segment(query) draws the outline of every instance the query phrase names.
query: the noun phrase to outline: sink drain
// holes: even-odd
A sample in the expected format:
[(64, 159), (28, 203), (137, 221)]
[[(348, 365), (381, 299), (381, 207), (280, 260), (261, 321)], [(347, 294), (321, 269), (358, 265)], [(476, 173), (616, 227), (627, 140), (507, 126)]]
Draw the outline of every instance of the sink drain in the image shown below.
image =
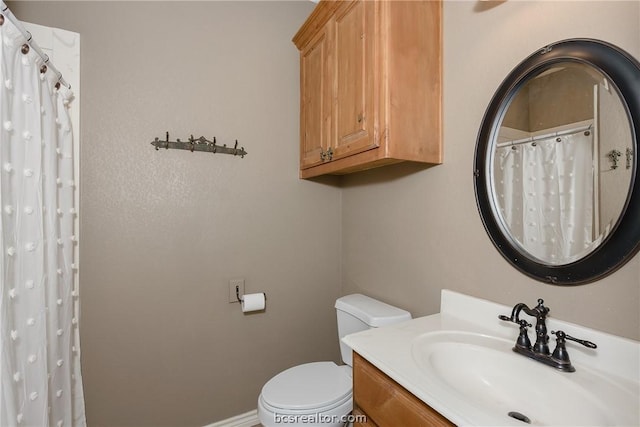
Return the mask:
[(531, 420), (526, 416), (520, 413), (515, 411), (512, 411), (508, 413), (508, 416), (528, 424), (532, 423), (531, 422)]

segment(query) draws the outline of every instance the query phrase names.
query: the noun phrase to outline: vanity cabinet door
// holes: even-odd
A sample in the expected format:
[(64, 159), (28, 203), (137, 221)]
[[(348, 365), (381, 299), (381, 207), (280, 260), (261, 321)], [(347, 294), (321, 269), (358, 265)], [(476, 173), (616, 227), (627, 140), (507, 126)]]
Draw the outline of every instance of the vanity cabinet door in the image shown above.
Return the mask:
[(328, 23), (324, 29), (318, 34), (300, 54), (300, 91), (301, 95), (300, 118), (300, 167), (305, 168), (317, 165), (323, 162), (325, 158), (324, 154), (330, 146), (332, 89), (330, 76), (331, 62), (329, 51), (332, 23)]
[(356, 1), (354, 2), (345, 2), (337, 12), (335, 18), (335, 32), (334, 43), (335, 61), (332, 68), (334, 83), (334, 136), (332, 140), (333, 156), (335, 160), (376, 147), (378, 143), (374, 135), (374, 125), (376, 118), (374, 114), (375, 94), (375, 85), (377, 81), (377, 72), (374, 61), (377, 30), (376, 20), (381, 3), (370, 1)]
[(354, 415), (365, 415), (365, 420), (356, 419), (355, 426), (366, 426), (393, 427), (397, 426), (414, 427), (450, 427), (455, 425), (427, 405), (363, 358), (358, 353), (353, 353), (354, 409)]

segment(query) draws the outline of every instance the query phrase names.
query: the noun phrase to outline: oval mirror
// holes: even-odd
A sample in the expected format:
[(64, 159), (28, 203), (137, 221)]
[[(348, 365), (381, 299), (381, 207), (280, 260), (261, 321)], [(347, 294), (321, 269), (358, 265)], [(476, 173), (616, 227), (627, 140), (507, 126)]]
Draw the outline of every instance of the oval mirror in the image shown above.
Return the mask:
[(640, 249), (640, 186), (636, 156), (640, 131), (640, 63), (627, 53), (609, 43), (588, 39), (571, 39), (549, 45), (527, 58), (512, 71), (497, 90), (485, 114), (477, 141), (474, 170), (476, 199), (485, 228), (495, 246), (509, 262), (524, 273), (538, 280), (554, 284), (573, 285), (591, 282), (613, 272), (631, 258)]

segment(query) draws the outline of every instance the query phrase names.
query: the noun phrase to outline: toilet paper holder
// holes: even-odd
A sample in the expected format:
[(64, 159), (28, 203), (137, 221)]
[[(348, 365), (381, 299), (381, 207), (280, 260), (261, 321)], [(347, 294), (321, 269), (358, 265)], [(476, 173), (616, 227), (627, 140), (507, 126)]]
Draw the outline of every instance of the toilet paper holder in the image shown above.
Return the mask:
[[(239, 294), (239, 287), (237, 284), (235, 288), (236, 294), (236, 296), (239, 303), (242, 303), (243, 299)], [(266, 295), (267, 294), (263, 292), (263, 293), (265, 300), (267, 299)]]

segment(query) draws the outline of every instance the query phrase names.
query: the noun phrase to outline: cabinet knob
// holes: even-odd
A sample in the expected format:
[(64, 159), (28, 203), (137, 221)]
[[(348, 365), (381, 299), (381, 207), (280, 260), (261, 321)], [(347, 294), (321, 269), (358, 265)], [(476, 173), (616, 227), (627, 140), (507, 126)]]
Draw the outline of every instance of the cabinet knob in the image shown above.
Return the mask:
[(357, 122), (360, 123), (363, 121), (363, 115), (362, 113), (358, 115), (357, 118)]
[(333, 152), (332, 148), (329, 148), (325, 153), (327, 160), (331, 161), (333, 156)]
[(332, 160), (333, 152), (332, 148), (330, 148), (326, 151), (322, 151), (321, 149), (320, 156), (321, 161), (330, 161)]

